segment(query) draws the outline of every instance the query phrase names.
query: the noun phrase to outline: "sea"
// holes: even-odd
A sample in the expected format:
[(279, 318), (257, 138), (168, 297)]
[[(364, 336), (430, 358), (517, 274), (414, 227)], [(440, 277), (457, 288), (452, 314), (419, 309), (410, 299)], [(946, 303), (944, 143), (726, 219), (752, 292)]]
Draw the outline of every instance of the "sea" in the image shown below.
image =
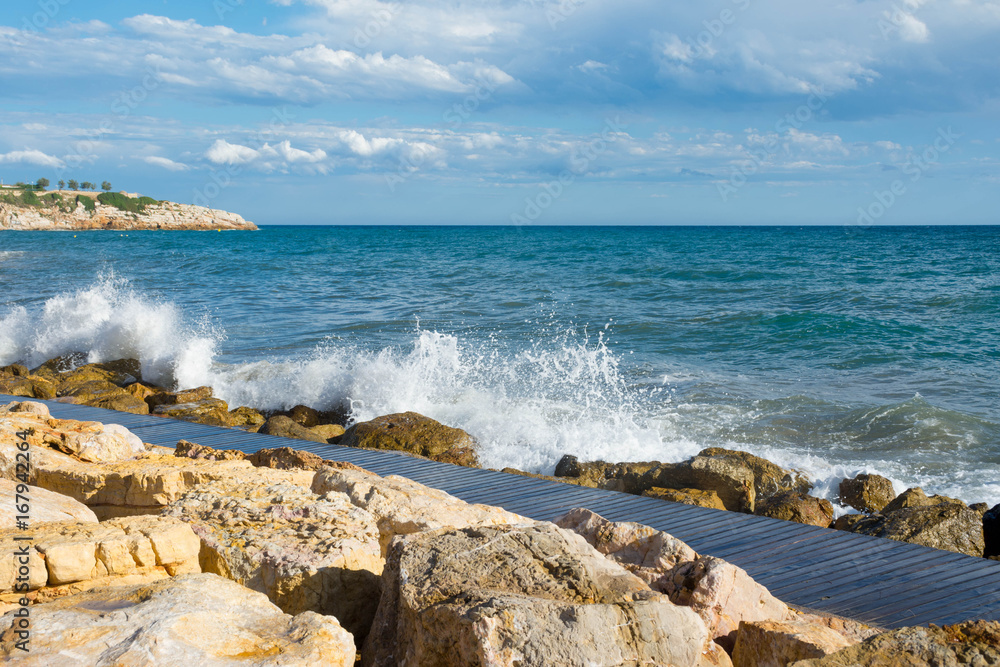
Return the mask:
[(208, 385), (231, 405), (268, 409), (345, 406), (355, 422), (411, 409), (473, 434), (485, 465), (551, 474), (563, 454), (603, 461), (680, 461), (710, 446), (748, 451), (810, 475), (817, 495), (836, 501), (839, 480), (865, 471), (890, 477), (899, 493), (911, 486), (972, 502), (1000, 503), (1000, 227), (566, 227), (268, 226), (256, 232), (0, 232), (0, 362), (34, 365), (71, 352), (85, 352), (91, 361), (138, 357), (145, 380), (181, 388)]

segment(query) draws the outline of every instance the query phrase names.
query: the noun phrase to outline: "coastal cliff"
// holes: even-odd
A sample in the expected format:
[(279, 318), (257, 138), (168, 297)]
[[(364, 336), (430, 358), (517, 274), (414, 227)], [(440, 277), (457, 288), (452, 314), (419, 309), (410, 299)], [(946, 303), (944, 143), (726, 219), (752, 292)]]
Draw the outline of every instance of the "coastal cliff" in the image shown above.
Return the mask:
[(108, 197), (85, 192), (62, 191), (35, 195), (26, 202), (23, 197), (8, 196), (0, 198), (0, 230), (52, 230), (57, 231), (104, 230), (256, 230), (257, 226), (235, 213), (198, 206), (156, 200), (146, 197), (131, 197), (124, 193), (116, 193)]

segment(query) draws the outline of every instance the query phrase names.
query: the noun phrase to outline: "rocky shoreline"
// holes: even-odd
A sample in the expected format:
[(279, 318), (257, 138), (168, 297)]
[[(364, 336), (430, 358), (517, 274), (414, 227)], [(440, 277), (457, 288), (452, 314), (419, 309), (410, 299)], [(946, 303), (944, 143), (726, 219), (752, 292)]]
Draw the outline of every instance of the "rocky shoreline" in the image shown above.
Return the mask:
[[(976, 621), (943, 628), (907, 628), (891, 631), (788, 607), (734, 564), (697, 553), (673, 536), (636, 523), (615, 523), (581, 507), (550, 523), (530, 520), (497, 507), (474, 505), (399, 476), (382, 477), (349, 464), (286, 448), (243, 454), (181, 441), (174, 450), (148, 445), (122, 426), (51, 418), (46, 405), (28, 400), (0, 406), (0, 655), (26, 665), (80, 664), (237, 665), (674, 665), (679, 667), (1000, 664), (1000, 623)], [(357, 438), (433, 449), (425, 421), (412, 419), (354, 432)], [(461, 436), (440, 425), (434, 433), (463, 444)], [(13, 520), (23, 509), (29, 520), (18, 527)], [(41, 384), (36, 374), (11, 376)], [(77, 372), (114, 371), (92, 365)]]
[(137, 230), (256, 230), (257, 226), (235, 213), (192, 205), (161, 201), (135, 197), (129, 199), (144, 202), (130, 210), (102, 203), (98, 199), (99, 195), (86, 192), (54, 192), (40, 197), (36, 206), (0, 201), (0, 230), (31, 231)]
[[(958, 499), (926, 494), (918, 487), (896, 493), (889, 479), (866, 473), (840, 483), (838, 502), (859, 512), (835, 517), (831, 502), (808, 494), (813, 484), (799, 471), (784, 469), (767, 460), (742, 451), (709, 447), (685, 462), (582, 462), (572, 456), (563, 456), (550, 480), (634, 494), (722, 510), (735, 511), (908, 542), (978, 557), (1000, 559), (1000, 504), (980, 503), (968, 505)], [(175, 391), (142, 381), (140, 363), (127, 359), (89, 365), (80, 353), (53, 359), (32, 370), (18, 364), (0, 368), (0, 393), (28, 398), (52, 399), (141, 414), (149, 414), (303, 440), (373, 449), (389, 449), (457, 465), (480, 467), (475, 441), (469, 434), (413, 412), (382, 416), (367, 422), (349, 424), (346, 410), (319, 411), (301, 404), (285, 411), (260, 411), (248, 406), (232, 408), (205, 387)], [(505, 472), (542, 477), (507, 467)]]

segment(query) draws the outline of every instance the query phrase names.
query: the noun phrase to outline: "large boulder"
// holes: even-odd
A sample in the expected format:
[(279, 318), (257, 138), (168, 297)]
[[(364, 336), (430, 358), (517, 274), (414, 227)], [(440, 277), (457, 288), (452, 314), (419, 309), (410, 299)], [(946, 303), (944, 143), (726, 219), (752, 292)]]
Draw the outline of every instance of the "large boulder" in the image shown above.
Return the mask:
[(721, 459), (741, 465), (751, 471), (754, 477), (755, 497), (758, 502), (771, 496), (789, 492), (804, 494), (810, 490), (812, 485), (809, 479), (800, 471), (784, 469), (770, 461), (743, 451), (713, 447), (702, 450), (697, 456)]
[(703, 623), (691, 610), (673, 605), (665, 596), (650, 590), (646, 584), (591, 549), (580, 537), (549, 524), (526, 524), (497, 527), (480, 527), (419, 533), (395, 540), (389, 552), (378, 613), (362, 653), (363, 665), (423, 665), (452, 666), (646, 664), (685, 666), (731, 664), (727, 656), (709, 640)]
[(596, 550), (643, 580), (654, 590), (670, 595), (678, 589), (672, 576), (673, 570), (683, 563), (692, 562), (698, 558), (698, 554), (685, 543), (664, 532), (633, 522), (613, 522), (587, 509), (577, 508), (556, 519), (556, 525), (579, 534)]
[(861, 643), (826, 656), (793, 663), (794, 667), (929, 667), (957, 667), (964, 664), (973, 667), (1000, 665), (1000, 623), (993, 621), (971, 621), (955, 625), (940, 627), (907, 627), (877, 635)]
[(788, 620), (786, 621), (741, 622), (732, 656), (734, 667), (785, 667), (797, 661), (813, 658), (820, 658), (856, 644), (832, 629), (803, 620)]
[(726, 510), (725, 506), (715, 491), (703, 491), (695, 489), (666, 489), (655, 487), (643, 491), (643, 496), (685, 504), (713, 509)]
[(239, 450), (221, 450), (191, 442), (183, 439), (177, 442), (174, 453), (176, 457), (216, 461), (233, 460), (244, 460), (248, 458), (246, 454)]
[[(157, 514), (170, 503), (198, 484), (224, 478), (288, 482), (309, 488), (314, 474), (310, 471), (282, 471), (253, 467), (249, 460), (216, 460), (179, 458), (166, 448), (155, 448), (132, 459), (103, 464), (86, 463), (49, 447), (39, 447), (32, 450), (32, 465), (28, 480), (33, 485), (68, 496), (88, 506), (101, 519), (139, 514)], [(15, 441), (4, 438), (0, 432), (0, 476), (15, 477), (17, 451)], [(4, 420), (0, 415), (0, 430)]]
[(936, 505), (909, 507), (886, 513), (872, 515), (858, 521), (850, 528), (851, 532), (918, 544), (938, 549), (947, 550), (982, 558), (984, 551), (983, 521), (981, 515), (961, 504), (942, 503)]
[(475, 450), (475, 441), (467, 432), (446, 425), (414, 412), (406, 412), (398, 414), (387, 415), (365, 422), (354, 424), (341, 436), (338, 445), (373, 449), (402, 451), (434, 459), (446, 456), (454, 458), (454, 454), (449, 455), (449, 450)]
[[(28, 374), (26, 369), (22, 366), (9, 373), (5, 373), (0, 368), (0, 394), (40, 399), (50, 399), (56, 397), (56, 384), (40, 376)], [(24, 368), (24, 374), (19, 374)]]
[(12, 612), (0, 618), (0, 654), (27, 666), (78, 665), (156, 665), (160, 667), (225, 667), (302, 666), (351, 667), (354, 663), (356, 650), (351, 635), (332, 618), (309, 612), (293, 617), (284, 614), (263, 595), (211, 574), (192, 574), (141, 585), (103, 588), (57, 600), (31, 609), (30, 653), (18, 649), (18, 623)]
[(12, 479), (0, 479), (0, 527), (5, 528), (15, 526), (16, 518), (20, 513), (16, 509), (18, 496), (28, 497), (30, 506), (30, 526), (35, 526), (46, 523), (73, 521), (85, 523), (97, 523), (98, 519), (92, 510), (73, 498), (38, 487), (22, 484)]
[(557, 464), (554, 473), (555, 477), (570, 478), (576, 483), (583, 486), (633, 493), (641, 493), (641, 490), (633, 489), (625, 480), (636, 479), (649, 470), (660, 465), (660, 462), (640, 462), (610, 463), (602, 461), (581, 462), (575, 455), (564, 455)]
[(715, 492), (727, 510), (752, 513), (755, 507), (756, 494), (754, 472), (738, 461), (725, 457), (709, 457), (697, 456), (689, 461), (675, 464), (663, 464), (649, 470), (634, 481), (627, 476), (625, 480), (627, 492), (641, 493), (650, 488), (696, 489)]
[(698, 555), (684, 543), (667, 534), (639, 524), (627, 522), (612, 522), (586, 509), (575, 509), (557, 520), (557, 524), (579, 534), (598, 551), (646, 581), (653, 589), (667, 594), (674, 603), (690, 607), (701, 617), (713, 639), (728, 650), (732, 650), (740, 623), (746, 621), (785, 620), (790, 614), (788, 607), (755, 581), (742, 569), (721, 559)]
[(99, 463), (125, 460), (145, 453), (148, 449), (139, 438), (120, 425), (55, 419), (32, 411), (22, 411), (19, 404), (0, 414), (0, 446), (15, 447), (20, 440), (19, 434), (24, 434), (29, 446), (42, 449), (47, 448), (58, 450), (84, 461)]
[(965, 507), (965, 503), (961, 500), (939, 495), (927, 496), (925, 492), (919, 487), (908, 489), (894, 499), (881, 510), (881, 513), (887, 514), (897, 510), (918, 507), (929, 507), (937, 505), (953, 505)]
[(279, 415), (270, 418), (260, 429), (258, 432), (263, 434), (275, 436), (320, 442), (325, 444), (327, 439), (292, 420), (292, 419), (286, 416)]
[(328, 493), (322, 499), (307, 489), (286, 483), (273, 484), (229, 479), (199, 485), (171, 504), (162, 514), (188, 522), (202, 541), (201, 562), (203, 570), (230, 578), (247, 587), (264, 593), (286, 613), (293, 614), (310, 611), (336, 616), (342, 625), (360, 641), (366, 635), (375, 613), (379, 597), (379, 577), (382, 567), (378, 528), (371, 514), (353, 505), (345, 494)]
[[(99, 523), (83, 523), (75, 521), (39, 524), (32, 527), (28, 556), (33, 601), (41, 601), (102, 585), (153, 579), (199, 571), (199, 539), (189, 526), (175, 519), (156, 517), (130, 517)], [(21, 530), (2, 530), (0, 534), (0, 595), (5, 603), (15, 601), (19, 595), (14, 593), (20, 555), (25, 543), (17, 539), (24, 536)]]
[(231, 426), (228, 404), (221, 399), (209, 397), (188, 402), (158, 405), (152, 410), (152, 414), (169, 418), (209, 425), (225, 427)]
[(860, 474), (852, 479), (844, 479), (839, 486), (839, 493), (840, 503), (865, 513), (874, 513), (883, 510), (896, 496), (892, 482), (887, 478), (874, 474)]
[(834, 511), (832, 505), (829, 501), (798, 492), (785, 492), (767, 498), (759, 502), (755, 510), (756, 515), (822, 527), (829, 527), (833, 520)]
[(248, 407), (242, 406), (230, 411), (229, 416), (229, 421), (232, 426), (251, 432), (258, 432), (266, 421), (265, 417), (258, 411)]
[(442, 491), (425, 486), (402, 477), (391, 475), (384, 478), (366, 471), (346, 468), (323, 467), (316, 474), (312, 482), (312, 491), (321, 496), (333, 492), (346, 494), (353, 504), (370, 512), (376, 518), (383, 555), (393, 537), (443, 528), (460, 528), (470, 526), (490, 526), (523, 523), (529, 519), (496, 507), (467, 503)]

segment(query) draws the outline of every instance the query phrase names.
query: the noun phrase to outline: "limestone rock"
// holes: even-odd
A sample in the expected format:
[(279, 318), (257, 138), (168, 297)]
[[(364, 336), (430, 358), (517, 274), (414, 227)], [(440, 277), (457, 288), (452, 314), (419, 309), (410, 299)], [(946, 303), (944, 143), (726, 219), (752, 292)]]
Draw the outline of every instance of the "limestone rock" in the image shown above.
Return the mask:
[(345, 429), (343, 426), (336, 424), (320, 424), (309, 428), (310, 431), (326, 439), (327, 442), (335, 441), (345, 434)]
[(784, 667), (799, 660), (823, 657), (853, 645), (846, 638), (831, 629), (800, 620), (783, 621), (744, 622), (740, 624), (733, 655), (734, 667)]
[[(234, 213), (198, 206), (163, 201), (156, 204), (147, 205), (141, 213), (134, 213), (96, 202), (92, 212), (79, 203), (72, 212), (64, 212), (58, 207), (37, 208), (0, 203), (0, 230), (57, 230), (66, 231), (108, 229), (123, 230), (155, 229), (160, 230), (257, 230), (256, 226)], [(73, 192), (70, 197), (89, 197), (96, 200), (95, 193)]]
[(20, 495), (29, 498), (30, 508), (30, 523), (32, 527), (46, 523), (73, 521), (84, 523), (97, 523), (98, 519), (91, 509), (70, 497), (33, 486), (29, 486), (18, 493), (18, 488), (23, 486), (19, 482), (8, 479), (0, 479), (0, 527), (7, 528), (15, 525), (16, 516), (20, 514), (16, 510), (16, 496)]
[(304, 427), (309, 428), (313, 427), (321, 423), (319, 412), (311, 407), (303, 405), (296, 405), (288, 412), (288, 417), (297, 423)]
[(356, 655), (352, 636), (332, 618), (309, 612), (293, 617), (284, 614), (261, 594), (212, 574), (193, 574), (136, 586), (114, 587), (95, 590), (41, 605), (32, 610), (31, 650), (27, 654), (15, 648), (14, 617), (9, 613), (0, 619), (0, 653), (27, 666), (78, 665), (156, 665), (160, 667), (231, 667), (298, 666), (352, 667)]
[(627, 480), (635, 480), (651, 469), (660, 466), (659, 462), (611, 463), (602, 461), (580, 462), (576, 456), (564, 455), (557, 464), (555, 471), (555, 477), (571, 478), (579, 485), (617, 491), (640, 494), (643, 489), (635, 488)]
[[(249, 480), (287, 481), (308, 488), (314, 473), (307, 471), (283, 471), (254, 468), (249, 461), (216, 461), (176, 457), (168, 450), (150, 451), (133, 459), (98, 465), (84, 462), (51, 449), (37, 448), (32, 453), (31, 484), (74, 498), (91, 508), (100, 519), (137, 514), (157, 514), (167, 505), (198, 484), (228, 477)], [(0, 433), (0, 475), (14, 476), (17, 450), (12, 440), (5, 439)], [(0, 432), (3, 429), (5, 417), (0, 417)]]
[(229, 421), (232, 426), (240, 428), (249, 432), (258, 432), (266, 421), (263, 415), (258, 411), (248, 407), (239, 407), (229, 412)]
[[(199, 572), (199, 540), (189, 526), (175, 519), (155, 517), (130, 517), (99, 523), (66, 522), (40, 524), (32, 527), (31, 551), (37, 554), (36, 567), (32, 567), (33, 588), (62, 586), (82, 582), (140, 574), (158, 573), (162, 576)], [(15, 555), (24, 543), (16, 540), (24, 532), (16, 530), (0, 530), (0, 593), (11, 593), (15, 583)]]
[(885, 506), (882, 511), (884, 515), (900, 509), (918, 507), (927, 507), (944, 504), (950, 504), (965, 507), (965, 503), (960, 500), (938, 495), (928, 497), (921, 487), (909, 488)]
[(829, 501), (797, 492), (784, 492), (765, 499), (758, 504), (755, 511), (756, 515), (822, 527), (829, 527), (833, 520), (834, 511), (832, 505)]
[(983, 515), (983, 525), (985, 545), (984, 552), (984, 557), (988, 558), (1000, 556), (1000, 503), (992, 508)]
[(846, 505), (865, 513), (872, 513), (881, 511), (896, 497), (892, 482), (888, 479), (879, 475), (871, 474), (860, 474), (852, 479), (844, 479), (839, 486), (840, 503)]
[(647, 583), (652, 589), (670, 595), (677, 590), (672, 573), (680, 564), (696, 560), (699, 555), (685, 543), (664, 532), (634, 522), (612, 522), (587, 509), (577, 508), (555, 520), (556, 525), (579, 534), (595, 549)]
[(315, 474), (311, 490), (320, 495), (334, 492), (347, 494), (353, 504), (370, 512), (376, 519), (380, 535), (380, 542), (383, 555), (394, 536), (444, 528), (461, 528), (469, 526), (489, 526), (522, 523), (529, 520), (521, 516), (496, 507), (467, 503), (446, 493), (394, 475), (383, 478), (366, 471), (323, 467)]
[(791, 614), (786, 605), (775, 597), (742, 569), (721, 559), (702, 555), (695, 561), (682, 564), (673, 570), (672, 575), (677, 590), (671, 596), (672, 602), (689, 606), (703, 619), (715, 641), (728, 650), (733, 649), (740, 623), (746, 621), (784, 620)]
[(811, 489), (812, 485), (808, 478), (799, 471), (784, 469), (770, 461), (743, 451), (720, 448), (708, 448), (699, 452), (698, 457), (709, 457), (726, 460), (744, 466), (754, 475), (755, 497), (758, 502), (771, 496), (787, 492), (794, 492), (805, 494)]
[(230, 426), (228, 405), (223, 400), (216, 398), (205, 398), (189, 402), (158, 405), (153, 409), (152, 413), (160, 416), (202, 424), (226, 427)]
[(179, 440), (176, 446), (174, 454), (176, 457), (217, 461), (230, 460), (243, 460), (247, 458), (246, 454), (238, 450), (219, 450), (211, 447), (205, 446), (185, 440)]
[(350, 427), (337, 443), (343, 446), (402, 451), (435, 459), (456, 448), (475, 450), (475, 442), (469, 434), (460, 429), (449, 427), (422, 415), (412, 412), (407, 412), (379, 417), (370, 421), (356, 424)]
[(851, 528), (852, 532), (923, 545), (934, 548), (952, 551), (982, 558), (984, 551), (983, 521), (980, 515), (962, 505), (950, 503), (942, 503), (937, 505), (908, 507), (883, 514), (872, 515), (859, 521)]
[(740, 621), (784, 620), (791, 614), (788, 608), (740, 568), (720, 559), (698, 555), (685, 544), (670, 535), (640, 524), (610, 521), (588, 510), (576, 509), (558, 519), (556, 523), (578, 533), (599, 552), (622, 565), (647, 582), (655, 590), (668, 594), (673, 603), (691, 607), (702, 618), (715, 641), (731, 651)]
[(24, 375), (0, 374), (0, 394), (41, 399), (50, 399), (56, 397), (56, 388), (55, 384), (43, 377), (29, 374)]
[(9, 411), (0, 415), (0, 444), (14, 446), (18, 440), (17, 433), (28, 432), (27, 441), (30, 446), (41, 448), (53, 448), (85, 461), (98, 462), (112, 462), (131, 458), (146, 452), (146, 448), (140, 439), (125, 428), (116, 424), (102, 424), (98, 422), (82, 422), (74, 420), (60, 420), (31, 412)]
[(834, 529), (841, 530), (852, 532), (856, 524), (866, 518), (866, 515), (862, 514), (844, 514), (837, 518), (834, 524)]
[(726, 509), (717, 493), (713, 491), (702, 491), (695, 489), (666, 489), (653, 487), (642, 492), (643, 496), (696, 506), (722, 510)]
[(320, 435), (313, 432), (290, 419), (289, 417), (279, 415), (270, 418), (260, 429), (259, 433), (276, 436), (321, 442), (325, 444), (328, 441)]
[(966, 665), (979, 667), (1000, 664), (1000, 623), (987, 621), (972, 621), (950, 626), (908, 627), (877, 635), (859, 644), (820, 658), (805, 660), (793, 663), (794, 667), (897, 667), (903, 665), (907, 667), (955, 667)]
[(708, 640), (703, 622), (690, 610), (672, 605), (665, 596), (652, 591), (641, 581), (591, 549), (580, 537), (549, 524), (527, 524), (510, 526), (462, 528), (409, 535), (393, 542), (383, 578), (383, 593), (378, 613), (363, 651), (363, 665), (497, 666), (504, 665), (620, 665), (647, 664), (683, 666), (731, 664), (727, 656)]
[(755, 477), (752, 470), (740, 462), (727, 457), (708, 457), (698, 456), (686, 462), (674, 464), (663, 464), (648, 471), (637, 481), (639, 492), (652, 487), (682, 489), (696, 489), (704, 491), (715, 491), (727, 510), (752, 513), (756, 505)]
[(306, 451), (296, 450), (286, 447), (272, 449), (262, 449), (247, 457), (254, 466), (265, 467), (277, 469), (293, 469), (316, 470), (324, 464), (324, 460), (320, 456)]
[(378, 529), (371, 514), (354, 506), (344, 494), (330, 493), (321, 498), (307, 489), (286, 483), (274, 484), (228, 479), (199, 485), (171, 504), (162, 514), (188, 522), (202, 540), (201, 562), (203, 570), (230, 578), (247, 587), (264, 593), (286, 613), (293, 614), (310, 611), (336, 616), (342, 625), (360, 640), (366, 635), (377, 607), (382, 566)]
[(44, 417), (49, 417), (51, 416), (47, 405), (41, 402), (27, 401), (19, 402), (15, 401), (7, 404), (0, 405), (0, 416), (10, 413), (25, 413), (32, 414)]

